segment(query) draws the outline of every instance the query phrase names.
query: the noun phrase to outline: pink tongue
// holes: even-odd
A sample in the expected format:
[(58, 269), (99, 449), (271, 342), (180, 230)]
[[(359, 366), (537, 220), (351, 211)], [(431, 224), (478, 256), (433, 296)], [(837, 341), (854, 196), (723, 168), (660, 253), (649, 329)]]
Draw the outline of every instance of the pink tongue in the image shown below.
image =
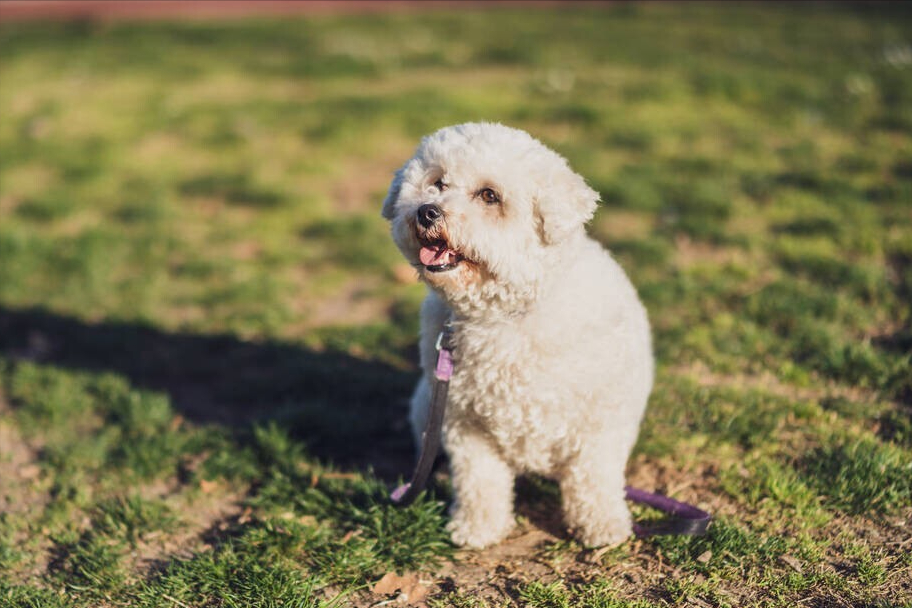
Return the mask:
[(457, 254), (441, 243), (435, 245), (422, 247), (419, 252), (419, 258), (421, 263), (426, 266), (435, 266), (453, 263)]

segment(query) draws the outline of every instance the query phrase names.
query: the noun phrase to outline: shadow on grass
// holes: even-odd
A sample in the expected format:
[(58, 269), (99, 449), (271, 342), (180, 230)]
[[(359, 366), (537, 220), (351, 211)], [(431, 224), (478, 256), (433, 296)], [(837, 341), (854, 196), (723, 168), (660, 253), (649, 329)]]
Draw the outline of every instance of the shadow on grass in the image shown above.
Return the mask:
[(176, 411), (192, 422), (243, 429), (255, 422), (274, 421), (304, 442), (310, 455), (341, 467), (372, 468), (379, 477), (388, 479), (407, 474), (412, 464), (412, 448), (405, 420), (406, 404), (415, 376), (383, 363), (359, 359), (342, 352), (318, 352), (296, 343), (276, 341), (251, 342), (229, 335), (202, 335), (166, 332), (143, 324), (116, 322), (89, 323), (36, 308), (18, 309), (0, 307), (0, 355), (15, 360), (29, 360), (76, 370), (113, 373), (126, 377), (134, 386), (167, 393)]

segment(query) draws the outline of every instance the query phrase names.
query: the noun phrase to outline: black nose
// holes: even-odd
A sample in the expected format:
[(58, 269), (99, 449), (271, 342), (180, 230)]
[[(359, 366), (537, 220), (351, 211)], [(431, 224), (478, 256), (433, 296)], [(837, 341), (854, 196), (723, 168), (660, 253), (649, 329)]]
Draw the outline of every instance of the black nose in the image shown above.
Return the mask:
[(418, 220), (424, 228), (429, 228), (441, 218), (443, 214), (439, 206), (432, 204), (424, 204), (419, 207), (417, 211)]

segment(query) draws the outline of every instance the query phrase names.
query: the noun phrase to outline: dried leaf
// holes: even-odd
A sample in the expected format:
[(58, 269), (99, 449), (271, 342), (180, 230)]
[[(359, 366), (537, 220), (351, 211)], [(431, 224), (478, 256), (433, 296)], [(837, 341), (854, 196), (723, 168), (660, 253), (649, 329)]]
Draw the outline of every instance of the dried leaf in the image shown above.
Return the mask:
[(373, 586), (372, 591), (376, 594), (385, 595), (389, 595), (397, 591), (400, 587), (400, 582), (401, 578), (395, 572), (388, 572)]
[(801, 574), (802, 570), (802, 565), (800, 561), (794, 557), (787, 555), (780, 556), (780, 560), (795, 571)]
[(418, 576), (414, 573), (406, 573), (400, 576), (394, 572), (388, 572), (373, 586), (372, 591), (377, 594), (384, 595), (391, 595), (399, 591), (401, 592), (399, 599), (413, 603), (421, 602), (428, 593), (427, 588), (420, 583)]
[(415, 575), (415, 580), (413, 584), (407, 586), (402, 589), (402, 593), (399, 597), (400, 600), (408, 603), (415, 604), (422, 602), (428, 596), (429, 589), (419, 581)]
[(712, 556), (712, 550), (707, 550), (697, 557), (696, 561), (700, 563), (705, 564), (709, 562)]

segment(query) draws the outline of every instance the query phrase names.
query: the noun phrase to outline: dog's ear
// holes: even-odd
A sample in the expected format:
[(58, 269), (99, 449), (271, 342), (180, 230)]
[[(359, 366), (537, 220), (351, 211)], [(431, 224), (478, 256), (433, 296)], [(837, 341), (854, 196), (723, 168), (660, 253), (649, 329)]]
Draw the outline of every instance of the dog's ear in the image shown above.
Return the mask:
[(381, 213), (384, 218), (388, 220), (392, 220), (395, 214), (394, 209), (396, 203), (399, 197), (403, 179), (404, 167), (396, 172), (386, 197), (384, 200)]
[(540, 223), (540, 234), (545, 244), (554, 244), (560, 242), (583, 227), (593, 217), (600, 195), (588, 186), (583, 178), (565, 165), (547, 177), (547, 184), (541, 188), (536, 206), (537, 219)]

